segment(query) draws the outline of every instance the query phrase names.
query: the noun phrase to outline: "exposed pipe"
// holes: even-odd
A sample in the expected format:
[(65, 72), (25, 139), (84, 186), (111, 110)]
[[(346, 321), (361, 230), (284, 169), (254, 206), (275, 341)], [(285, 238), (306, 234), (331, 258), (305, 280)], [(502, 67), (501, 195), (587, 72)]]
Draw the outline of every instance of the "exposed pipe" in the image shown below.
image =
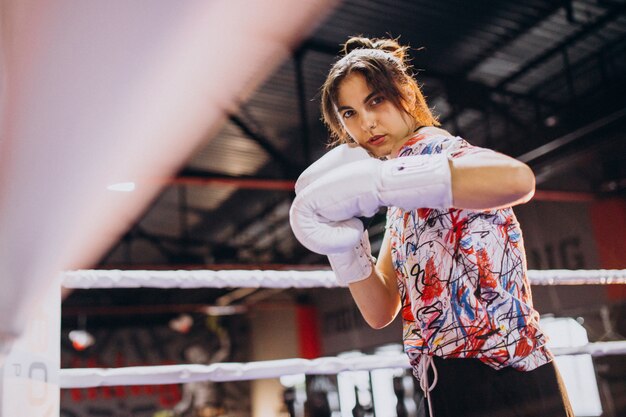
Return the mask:
[(223, 178), (219, 177), (211, 178), (204, 178), (198, 177), (184, 176), (164, 181), (170, 184), (196, 186), (233, 186), (240, 189), (265, 190), (286, 191), (294, 191), (295, 180), (258, 179), (240, 178)]
[(591, 133), (626, 117), (626, 108), (624, 108), (567, 134), (553, 140), (535, 149), (517, 157), (517, 159), (523, 162), (528, 163), (532, 162), (545, 155), (567, 144), (574, 142)]
[[(241, 189), (263, 190), (284, 191), (294, 191), (295, 180), (248, 179), (205, 178), (185, 177), (177, 177), (170, 182), (178, 185), (183, 184), (193, 186), (234, 186)], [(537, 190), (533, 199), (535, 201), (570, 202), (587, 202), (597, 200), (597, 195), (593, 193), (569, 191), (543, 190)]]

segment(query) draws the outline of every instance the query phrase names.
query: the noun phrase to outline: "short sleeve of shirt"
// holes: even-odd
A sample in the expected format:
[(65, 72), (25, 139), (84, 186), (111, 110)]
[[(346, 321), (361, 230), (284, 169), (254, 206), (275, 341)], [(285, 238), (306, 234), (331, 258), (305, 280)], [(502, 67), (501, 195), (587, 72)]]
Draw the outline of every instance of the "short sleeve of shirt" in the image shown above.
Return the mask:
[[(425, 149), (435, 145), (435, 148), (440, 148), (442, 152), (447, 154), (449, 158), (453, 159), (472, 154), (485, 153), (496, 153), (492, 150), (472, 145), (464, 139), (460, 137), (446, 136), (441, 135), (432, 139), (432, 145), (428, 144)], [(440, 153), (435, 151), (433, 152), (421, 152), (424, 153)]]
[(452, 159), (458, 158), (466, 155), (480, 153), (495, 153), (495, 151), (477, 146), (472, 145), (461, 137), (444, 134), (425, 135), (419, 133), (407, 140), (399, 152), (397, 157), (403, 157), (411, 155), (420, 155), (446, 153)]

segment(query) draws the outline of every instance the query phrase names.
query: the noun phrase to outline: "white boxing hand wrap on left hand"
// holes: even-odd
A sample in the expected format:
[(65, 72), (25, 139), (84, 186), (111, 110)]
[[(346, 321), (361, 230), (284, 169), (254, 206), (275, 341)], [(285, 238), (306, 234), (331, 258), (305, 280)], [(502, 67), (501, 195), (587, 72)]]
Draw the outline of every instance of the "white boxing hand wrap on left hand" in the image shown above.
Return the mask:
[(301, 173), (296, 182), (295, 187), (296, 194), (306, 187), (314, 181), (331, 171), (341, 166), (354, 162), (362, 160), (371, 159), (366, 150), (355, 144), (342, 144), (330, 150)]
[[(290, 219), (294, 233), (300, 242), (306, 247), (314, 252), (327, 255), (332, 268), (339, 284), (345, 285), (362, 280), (370, 276), (373, 264), (368, 234), (360, 220), (354, 218), (339, 222), (328, 222), (324, 219), (307, 217), (297, 220), (297, 216), (290, 212)], [(368, 153), (362, 148), (353, 144), (343, 144), (332, 149), (306, 169), (299, 177), (295, 185), (296, 195), (316, 180), (341, 166), (357, 161), (371, 159)]]
[[(296, 237), (305, 247), (314, 252), (325, 255), (333, 253), (341, 253), (353, 250), (359, 243), (363, 235), (364, 227), (361, 221), (355, 218), (346, 218), (339, 222), (330, 222), (325, 219), (314, 216), (299, 216), (294, 214), (294, 205), (290, 212), (290, 220), (293, 231)], [(360, 161), (373, 159), (363, 148), (352, 144), (342, 144), (332, 149), (317, 160), (301, 173), (295, 185), (296, 196), (317, 180), (327, 174), (336, 170), (345, 165)]]
[(452, 206), (451, 176), (448, 158), (444, 153), (430, 155), (415, 155), (383, 161), (372, 158), (347, 164), (336, 169), (314, 182), (297, 196), (292, 205), (292, 211), (297, 223), (315, 223), (319, 224), (339, 222), (358, 216), (372, 216), (382, 207), (394, 206), (407, 210), (419, 208), (448, 208)]
[(371, 249), (367, 230), (361, 234), (361, 240), (352, 248), (345, 252), (330, 254), (326, 255), (339, 283), (345, 285), (363, 280), (367, 278), (371, 275), (373, 266), (375, 261), (371, 254)]

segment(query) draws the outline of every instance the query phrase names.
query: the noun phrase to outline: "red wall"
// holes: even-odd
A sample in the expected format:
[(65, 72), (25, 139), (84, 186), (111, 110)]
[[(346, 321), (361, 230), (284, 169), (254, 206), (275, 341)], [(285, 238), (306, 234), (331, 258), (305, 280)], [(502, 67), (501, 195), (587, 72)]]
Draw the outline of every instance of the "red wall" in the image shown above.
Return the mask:
[[(590, 212), (594, 235), (598, 251), (601, 269), (626, 269), (626, 199), (612, 198), (612, 199), (600, 200), (593, 203)], [(622, 299), (626, 299), (626, 285), (609, 285), (607, 288), (609, 299), (615, 300)]]

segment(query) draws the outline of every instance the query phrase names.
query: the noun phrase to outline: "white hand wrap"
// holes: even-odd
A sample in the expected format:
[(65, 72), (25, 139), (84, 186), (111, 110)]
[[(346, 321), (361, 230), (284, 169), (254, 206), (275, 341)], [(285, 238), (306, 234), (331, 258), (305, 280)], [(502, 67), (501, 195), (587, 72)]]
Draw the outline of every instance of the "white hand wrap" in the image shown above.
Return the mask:
[[(359, 161), (340, 167), (314, 182), (297, 196), (292, 205), (292, 212), (297, 215), (298, 222), (308, 226), (313, 222), (318, 224), (340, 222), (359, 216), (372, 216), (383, 206), (393, 206), (408, 210), (419, 208), (448, 208), (452, 206), (451, 175), (447, 156), (442, 153), (432, 155), (416, 155), (383, 161), (372, 158), (368, 160)], [(328, 248), (335, 251), (335, 243), (329, 242)], [(346, 242), (337, 242), (342, 245)]]
[[(295, 236), (306, 247), (314, 252), (327, 255), (331, 266), (340, 284), (345, 285), (365, 279), (372, 273), (372, 263), (371, 250), (367, 231), (364, 231), (362, 222), (355, 218), (339, 222), (329, 222), (324, 218), (305, 216), (301, 218), (293, 208), (290, 214), (290, 220)], [(346, 164), (371, 158), (365, 150), (357, 146), (345, 144), (334, 148), (307, 168), (300, 176), (297, 181), (295, 187), (296, 195), (315, 181), (326, 174)]]
[(371, 254), (371, 250), (369, 238), (367, 230), (361, 234), (360, 242), (351, 249), (345, 252), (332, 254), (327, 255), (331, 267), (335, 273), (338, 283), (345, 285), (363, 280), (369, 277), (372, 272), (373, 265), (375, 261)]

